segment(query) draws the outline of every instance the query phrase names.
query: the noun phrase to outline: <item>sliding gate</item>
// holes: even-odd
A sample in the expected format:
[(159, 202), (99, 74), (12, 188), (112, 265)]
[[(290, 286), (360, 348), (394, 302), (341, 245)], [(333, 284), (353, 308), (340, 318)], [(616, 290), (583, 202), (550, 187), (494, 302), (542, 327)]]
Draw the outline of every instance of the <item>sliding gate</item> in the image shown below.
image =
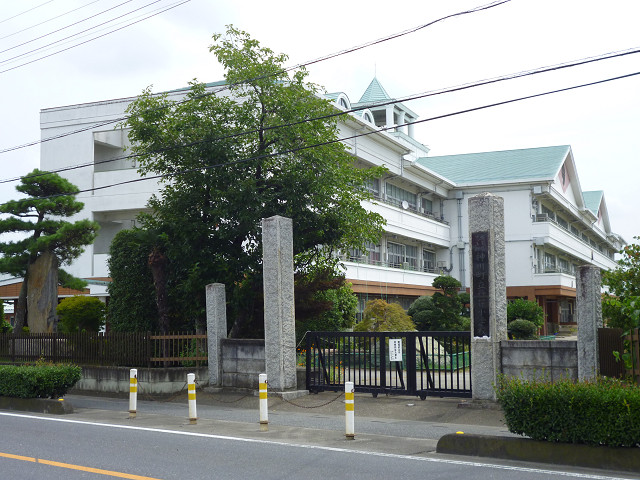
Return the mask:
[(471, 383), (470, 332), (306, 332), (306, 359), (307, 389), (314, 393), (327, 390), (332, 391), (342, 390), (346, 381), (354, 382), (355, 392), (371, 392), (375, 398), (379, 393), (388, 394), (417, 395), (424, 400), (427, 396), (454, 397), (471, 397)]

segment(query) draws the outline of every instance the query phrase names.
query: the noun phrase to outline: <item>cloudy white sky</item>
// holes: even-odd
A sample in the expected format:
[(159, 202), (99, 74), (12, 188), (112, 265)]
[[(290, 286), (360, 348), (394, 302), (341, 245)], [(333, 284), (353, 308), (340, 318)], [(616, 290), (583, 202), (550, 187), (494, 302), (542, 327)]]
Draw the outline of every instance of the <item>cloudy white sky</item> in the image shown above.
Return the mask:
[[(264, 45), (289, 55), (291, 66), (423, 24), (480, 5), (490, 0), (348, 1), (303, 2), (290, 0), (247, 0), (228, 2), (205, 0), (149, 0), (0, 0), (0, 150), (40, 139), (39, 111), (46, 108), (136, 95), (151, 84), (155, 92), (184, 86), (190, 80), (212, 81), (222, 79), (222, 70), (208, 50), (212, 34), (231, 24), (246, 31)], [(325, 87), (328, 92), (343, 91), (356, 102), (375, 74), (390, 95), (396, 98), (640, 46), (640, 3), (636, 0), (513, 0), (490, 10), (452, 18), (403, 37), (309, 66), (310, 80)], [(416, 128), (417, 139), (430, 146), (432, 155), (438, 155), (571, 144), (583, 190), (604, 190), (613, 229), (628, 241), (640, 233), (638, 213), (640, 132), (640, 75), (599, 85), (425, 123)], [(425, 118), (640, 71), (640, 53), (589, 65), (405, 103), (416, 113)], [(39, 165), (38, 145), (0, 154), (0, 180), (24, 174)], [(174, 5), (173, 9), (48, 58), (37, 59), (102, 34)], [(116, 21), (48, 47), (50, 43), (137, 9), (141, 9)], [(0, 184), (0, 202), (15, 197), (14, 182)], [(63, 29), (68, 25), (113, 7), (111, 11)], [(87, 159), (70, 159), (70, 163), (83, 163)]]

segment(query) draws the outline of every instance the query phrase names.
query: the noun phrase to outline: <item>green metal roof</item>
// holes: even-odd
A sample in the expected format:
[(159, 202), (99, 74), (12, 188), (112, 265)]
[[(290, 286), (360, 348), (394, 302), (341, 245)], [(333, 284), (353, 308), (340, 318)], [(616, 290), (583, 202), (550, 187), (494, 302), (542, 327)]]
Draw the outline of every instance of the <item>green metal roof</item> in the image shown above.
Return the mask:
[(586, 208), (589, 210), (597, 217), (604, 194), (604, 191), (587, 191), (583, 193), (583, 197), (585, 204)]
[(532, 180), (553, 180), (560, 169), (570, 151), (569, 145), (512, 150), (418, 158), (417, 163), (458, 184), (474, 184), (478, 183)]
[(369, 85), (360, 99), (358, 103), (372, 103), (384, 101), (391, 100), (391, 97), (386, 92), (375, 76)]

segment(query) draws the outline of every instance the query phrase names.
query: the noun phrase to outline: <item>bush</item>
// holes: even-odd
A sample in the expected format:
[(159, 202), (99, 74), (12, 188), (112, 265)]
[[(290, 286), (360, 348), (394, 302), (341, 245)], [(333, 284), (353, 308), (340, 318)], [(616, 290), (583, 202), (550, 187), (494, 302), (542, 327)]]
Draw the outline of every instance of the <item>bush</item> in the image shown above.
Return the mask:
[(106, 308), (104, 303), (95, 297), (79, 295), (63, 299), (57, 307), (56, 311), (60, 318), (58, 326), (61, 333), (74, 333), (80, 331), (98, 332), (105, 323), (105, 316)]
[(537, 331), (537, 326), (532, 322), (528, 320), (521, 319), (517, 319), (509, 323), (507, 327), (509, 333), (513, 339), (520, 340), (532, 340), (538, 338)]
[(601, 378), (593, 382), (575, 382), (566, 379), (557, 383), (529, 381), (518, 378), (500, 377), (497, 389), (497, 398), (503, 409), (506, 422), (510, 432), (543, 441), (629, 447), (640, 446), (640, 388), (612, 379)]
[(380, 299), (367, 302), (364, 312), (362, 321), (355, 326), (354, 331), (366, 332), (405, 331), (415, 331), (415, 325), (399, 304), (390, 304)]
[(6, 319), (2, 318), (1, 320), (0, 318), (0, 333), (11, 333), (13, 329), (11, 325)]
[(0, 396), (24, 398), (60, 398), (81, 379), (81, 368), (73, 365), (50, 364), (52, 365), (28, 365), (22, 366), (0, 365)]
[(544, 325), (544, 310), (536, 301), (532, 301), (521, 299), (516, 299), (507, 303), (507, 321), (508, 323), (518, 319), (527, 320), (534, 323), (538, 329)]

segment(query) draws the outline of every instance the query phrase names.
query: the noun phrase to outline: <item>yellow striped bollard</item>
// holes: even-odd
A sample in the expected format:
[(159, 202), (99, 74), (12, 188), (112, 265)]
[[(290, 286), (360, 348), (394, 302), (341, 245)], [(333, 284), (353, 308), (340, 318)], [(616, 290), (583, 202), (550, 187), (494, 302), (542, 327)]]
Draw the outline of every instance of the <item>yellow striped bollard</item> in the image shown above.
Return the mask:
[(345, 435), (347, 440), (352, 440), (355, 438), (354, 423), (354, 382), (345, 382), (345, 411), (346, 427), (346, 431)]
[(130, 369), (130, 386), (129, 409), (129, 418), (135, 418), (137, 413), (137, 386), (138, 388), (137, 379), (137, 369)]
[(267, 374), (259, 374), (259, 398), (260, 420), (259, 424), (264, 425), (268, 425), (268, 408), (267, 385)]
[(195, 379), (195, 374), (191, 373), (187, 374), (188, 392), (188, 396), (189, 418), (190, 424), (197, 424), (196, 394)]

